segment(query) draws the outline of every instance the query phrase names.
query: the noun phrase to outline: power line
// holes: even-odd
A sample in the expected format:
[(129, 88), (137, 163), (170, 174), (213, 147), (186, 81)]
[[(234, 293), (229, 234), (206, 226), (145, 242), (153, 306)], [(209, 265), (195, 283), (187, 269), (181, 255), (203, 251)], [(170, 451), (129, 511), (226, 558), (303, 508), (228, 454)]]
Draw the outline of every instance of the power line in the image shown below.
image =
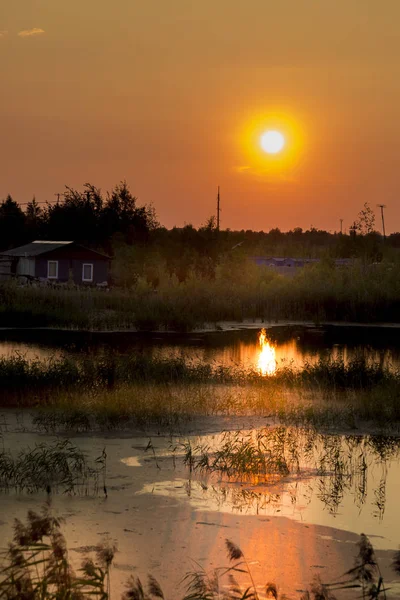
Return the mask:
[[(28, 205), (32, 203), (32, 201), (28, 202), (18, 202), (16, 203), (20, 206), (24, 206)], [(46, 204), (49, 202), (45, 201), (36, 201), (35, 199), (35, 203), (38, 204)]]
[(383, 231), (383, 235), (384, 241), (386, 238), (385, 231), (384, 214), (384, 210), (386, 207), (386, 205), (382, 204), (377, 204), (377, 208), (378, 206), (381, 210), (382, 225)]
[(219, 231), (220, 227), (220, 211), (221, 213), (220, 204), (220, 186), (218, 186), (217, 201), (217, 231)]

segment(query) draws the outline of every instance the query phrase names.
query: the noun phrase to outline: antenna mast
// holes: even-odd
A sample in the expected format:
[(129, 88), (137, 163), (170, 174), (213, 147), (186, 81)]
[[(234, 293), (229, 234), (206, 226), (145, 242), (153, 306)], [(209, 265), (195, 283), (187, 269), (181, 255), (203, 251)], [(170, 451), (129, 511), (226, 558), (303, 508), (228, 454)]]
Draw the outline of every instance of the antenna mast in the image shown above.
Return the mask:
[(218, 186), (217, 201), (217, 231), (219, 231), (220, 227), (220, 211), (221, 213), (220, 204), (220, 186)]
[(384, 215), (384, 210), (386, 207), (386, 205), (382, 204), (377, 204), (377, 205), (381, 210), (382, 225), (383, 231), (383, 235), (384, 241), (386, 238), (385, 232)]

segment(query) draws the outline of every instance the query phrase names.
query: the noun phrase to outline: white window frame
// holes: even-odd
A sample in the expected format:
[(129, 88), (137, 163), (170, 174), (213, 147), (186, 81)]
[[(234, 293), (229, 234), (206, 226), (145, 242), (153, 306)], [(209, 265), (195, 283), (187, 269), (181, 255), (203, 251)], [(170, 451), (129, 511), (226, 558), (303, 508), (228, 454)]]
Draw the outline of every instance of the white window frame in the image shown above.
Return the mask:
[[(59, 261), (53, 260), (48, 260), (47, 263), (47, 278), (50, 279), (58, 279), (58, 274), (59, 268), (58, 270), (59, 265)], [(55, 264), (56, 266), (56, 275), (50, 275), (50, 264)]]
[[(85, 282), (93, 282), (93, 279), (94, 267), (93, 263), (83, 263), (82, 268), (82, 281)], [(91, 276), (90, 278), (86, 278), (84, 277), (85, 271), (85, 267), (91, 267)]]

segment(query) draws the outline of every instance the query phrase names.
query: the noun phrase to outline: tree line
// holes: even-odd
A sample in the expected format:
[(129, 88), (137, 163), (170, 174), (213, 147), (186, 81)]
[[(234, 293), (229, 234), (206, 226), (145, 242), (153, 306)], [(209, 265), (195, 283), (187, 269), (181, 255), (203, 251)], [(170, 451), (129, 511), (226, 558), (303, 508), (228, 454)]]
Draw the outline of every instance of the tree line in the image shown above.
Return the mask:
[(137, 199), (131, 192), (126, 182), (121, 182), (105, 195), (94, 185), (86, 184), (81, 192), (68, 186), (60, 201), (54, 204), (40, 205), (34, 197), (27, 205), (24, 212), (21, 207), (9, 194), (0, 204), (0, 249), (5, 250), (37, 239), (48, 240), (72, 240), (92, 246), (97, 245), (105, 248), (109, 246), (113, 237), (118, 234), (125, 243), (131, 244), (135, 241), (146, 241), (151, 230), (158, 226), (154, 210), (151, 206), (138, 206)]
[(75, 241), (114, 256), (118, 272), (124, 271), (123, 280), (130, 280), (132, 271), (139, 273), (144, 270), (149, 273), (165, 270), (183, 280), (193, 272), (203, 277), (213, 277), (217, 265), (229, 255), (235, 263), (242, 257), (255, 256), (274, 256), (310, 258), (342, 258), (361, 257), (371, 262), (380, 261), (386, 255), (392, 260), (400, 246), (400, 233), (391, 234), (385, 241), (376, 230), (374, 213), (366, 202), (352, 225), (350, 234), (332, 233), (312, 227), (304, 231), (300, 226), (284, 233), (279, 228), (272, 228), (268, 232), (247, 230), (232, 231), (228, 229), (218, 231), (214, 217), (210, 217), (203, 225), (197, 228), (190, 224), (168, 230), (159, 224), (153, 207), (139, 204), (124, 180), (104, 195), (99, 188), (91, 184), (84, 185), (82, 191), (68, 187), (57, 203), (39, 204), (34, 198), (24, 209), (9, 196), (0, 203), (0, 251), (28, 243), (36, 239), (50, 240)]

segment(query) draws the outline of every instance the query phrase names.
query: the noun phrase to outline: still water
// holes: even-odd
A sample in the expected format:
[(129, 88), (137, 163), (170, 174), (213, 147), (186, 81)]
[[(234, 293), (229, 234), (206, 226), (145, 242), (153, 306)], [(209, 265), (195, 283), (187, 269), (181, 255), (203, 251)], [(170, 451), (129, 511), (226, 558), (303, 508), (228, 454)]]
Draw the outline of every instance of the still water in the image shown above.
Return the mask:
[(342, 359), (346, 362), (361, 356), (372, 363), (377, 363), (387, 367), (400, 368), (400, 329), (373, 327), (327, 327), (276, 326), (267, 328), (260, 339), (260, 329), (246, 329), (235, 331), (183, 335), (163, 334), (110, 333), (54, 332), (44, 330), (26, 331), (0, 331), (0, 357), (18, 353), (29, 359), (39, 358), (43, 359), (56, 358), (64, 354), (74, 354), (95, 355), (104, 353), (129, 354), (139, 353), (158, 358), (183, 358), (189, 361), (209, 363), (215, 365), (249, 367), (259, 370), (264, 374), (272, 374), (277, 367), (288, 365), (300, 367), (306, 363), (313, 363), (321, 358)]
[[(194, 510), (269, 517), (280, 516), (307, 523), (320, 525), (372, 536), (376, 548), (396, 548), (400, 540), (400, 521), (397, 516), (400, 487), (400, 442), (398, 438), (386, 436), (352, 436), (323, 434), (300, 428), (283, 428), (279, 427), (219, 435), (185, 438), (184, 445), (190, 442), (195, 458), (206, 448), (212, 465), (220, 449), (228, 446), (238, 450), (251, 438), (261, 443), (266, 456), (273, 449), (274, 463), (262, 473), (256, 475), (239, 472), (228, 475), (219, 469), (197, 468), (194, 459), (192, 472), (187, 468), (185, 473), (178, 467), (184, 456), (175, 450), (174, 466), (177, 472), (173, 479), (153, 481), (144, 485), (139, 494), (173, 497), (190, 503)], [(157, 452), (161, 466), (160, 475), (164, 469), (163, 458), (172, 462), (171, 449)], [(123, 460), (126, 465), (138, 467), (144, 458), (138, 456)], [(277, 469), (278, 460), (286, 469)]]

